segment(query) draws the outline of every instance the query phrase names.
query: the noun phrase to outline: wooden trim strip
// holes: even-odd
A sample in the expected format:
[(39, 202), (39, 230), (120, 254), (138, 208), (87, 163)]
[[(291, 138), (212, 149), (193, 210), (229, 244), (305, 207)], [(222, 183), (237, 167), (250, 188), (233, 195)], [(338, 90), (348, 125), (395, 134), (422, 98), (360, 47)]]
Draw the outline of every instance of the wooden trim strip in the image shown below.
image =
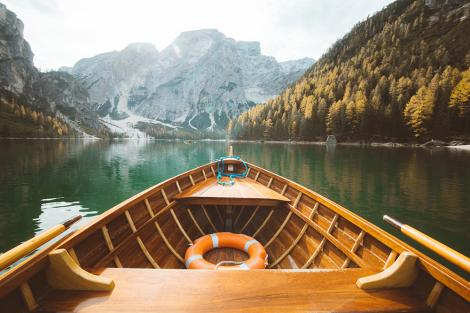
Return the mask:
[[(156, 261), (154, 259), (150, 254), (146, 247), (139, 235), (136, 236), (136, 241), (137, 241), (140, 248), (151, 265), (155, 268), (160, 268)], [(136, 227), (130, 214), (128, 210), (127, 211), (126, 209), (125, 214), (127, 221), (130, 226), (133, 233), (136, 233), (137, 231)], [(146, 199), (147, 201), (144, 201), (146, 205), (148, 211), (151, 217), (151, 219), (154, 215), (154, 214), (150, 207), (148, 200)]]
[(252, 220), (258, 211), (260, 207), (258, 205), (254, 210), (250, 217), (244, 225), (240, 230), (239, 233), (243, 233), (243, 232), (246, 228), (248, 225)]
[(187, 211), (190, 217), (201, 234), (204, 236), (205, 234), (204, 232), (196, 220), (190, 209), (187, 209)]
[(273, 180), (273, 177), (270, 177), (270, 179), (267, 185), (267, 188), (270, 188), (271, 185)]
[(265, 248), (269, 247), (269, 246), (278, 236), (284, 228), (289, 220), (293, 213), (292, 210), (291, 212), (290, 210), (285, 219), (279, 228), (276, 232), (267, 243), (265, 246)]
[(180, 194), (181, 192), (182, 194), (182, 190), (180, 185), (177, 179), (175, 182), (178, 190)]
[(20, 289), (22, 297), (27, 308), (29, 312), (33, 312), (37, 307), (38, 309), (38, 303), (37, 303), (29, 284), (28, 281), (26, 281), (20, 285)]
[(211, 165), (210, 167), (214, 177), (218, 177), (217, 176), (215, 172), (213, 167)]
[(189, 243), (191, 243), (193, 242), (184, 229), (177, 216), (173, 209), (171, 209), (170, 212), (175, 222), (183, 235)]
[(324, 246), (326, 242), (326, 238), (324, 236), (323, 238), (313, 253), (306, 262), (301, 268), (301, 269), (305, 269), (308, 268), (318, 255), (323, 249), (323, 245)]
[(273, 214), (274, 213), (274, 209), (271, 209), (270, 213), (268, 215), (260, 226), (255, 232), (252, 236), (253, 238), (257, 236), (260, 231), (262, 230), (269, 220)]
[[(296, 238), (289, 247), (289, 248), (285, 250), (283, 254), (275, 261), (270, 265), (270, 268), (272, 268), (278, 264), (291, 252), (301, 239), (303, 237), (309, 226), (307, 223), (305, 223)], [(310, 221), (316, 212), (318, 208), (318, 203), (317, 201), (314, 208), (311, 212), (309, 216)]]
[(234, 221), (233, 225), (235, 226), (237, 223), (242, 214), (243, 210), (244, 210), (245, 206), (242, 206), (239, 210), (239, 212)]
[[(111, 253), (115, 252), (115, 250), (109, 234), (108, 230), (105, 224), (101, 229), (102, 233), (107, 245), (109, 252)], [(114, 259), (113, 257), (114, 262), (117, 267), (121, 268), (123, 267), (118, 256), (116, 255), (114, 255)]]
[(249, 167), (247, 172), (246, 177), (248, 177), (251, 170), (251, 167)]
[(367, 263), (358, 256), (350, 251), (343, 243), (329, 233), (334, 227), (339, 216), (337, 213), (334, 218), (333, 218), (329, 227), (327, 231), (326, 231), (318, 225), (309, 219), (298, 210), (289, 205), (292, 212), (305, 221), (316, 231), (322, 235), (355, 263), (360, 267), (366, 269), (370, 269), (377, 270), (377, 268), (371, 268), (371, 265)]
[(206, 179), (207, 181), (207, 177), (204, 169), (202, 169), (202, 173), (205, 181)]
[(195, 182), (191, 174), (189, 176), (190, 181), (193, 186), (195, 185)]
[[(354, 242), (353, 246), (350, 251), (354, 254), (362, 242), (365, 235), (365, 233), (362, 229), (360, 233)], [(350, 263), (350, 260), (347, 256), (344, 262), (341, 267), (342, 268), (346, 268), (348, 267)]]
[(214, 232), (218, 232), (217, 227), (216, 229), (215, 225), (212, 220), (208, 214), (206, 209), (204, 205), (201, 205), (201, 209), (202, 208), (205, 215), (208, 221), (212, 228), (213, 228)]
[(169, 201), (165, 191), (164, 192), (164, 188), (162, 188), (161, 191), (161, 193), (163, 197), (166, 204), (167, 205), (171, 204), (170, 203), (170, 201)]
[(167, 247), (172, 253), (176, 258), (184, 264), (184, 260), (181, 256), (173, 247), (170, 243), (165, 235), (162, 230), (157, 220), (155, 220), (154, 223), (156, 227), (158, 232), (162, 238), (164, 242)]
[(258, 171), (254, 179), (254, 181), (257, 181), (258, 177), (259, 179), (260, 171)]
[(172, 201), (169, 205), (165, 207), (154, 215), (153, 217), (146, 221), (143, 225), (139, 227), (136, 232), (131, 234), (115, 247), (116, 248), (105, 256), (99, 261), (97, 263), (94, 267), (102, 267), (106, 266), (108, 262), (110, 262), (113, 257), (122, 249), (125, 248), (129, 241), (137, 237), (137, 234), (143, 229), (153, 222), (157, 217), (163, 214), (172, 208), (176, 203), (176, 201)]
[(426, 303), (429, 307), (433, 309), (436, 305), (437, 304), (442, 293), (444, 289), (445, 288), (443, 284), (438, 281), (436, 281), (434, 285), (427, 298)]

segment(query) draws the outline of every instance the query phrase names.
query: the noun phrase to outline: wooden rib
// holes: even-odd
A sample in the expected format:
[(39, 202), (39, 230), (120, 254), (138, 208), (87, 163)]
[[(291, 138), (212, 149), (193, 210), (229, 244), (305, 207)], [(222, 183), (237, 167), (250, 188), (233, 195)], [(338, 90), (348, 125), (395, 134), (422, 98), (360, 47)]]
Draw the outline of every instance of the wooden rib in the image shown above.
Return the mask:
[(77, 255), (76, 254), (76, 253), (73, 248), (69, 248), (71, 249), (68, 249), (68, 252), (69, 254), (76, 263), (80, 266), (80, 263)]
[(208, 221), (212, 228), (213, 228), (214, 232), (218, 232), (218, 231), (211, 219), (207, 212), (207, 211), (204, 205), (201, 205), (201, 207), (203, 210), (204, 214), (206, 217)]
[(218, 176), (216, 175), (214, 170), (212, 166), (210, 167), (214, 177)]
[(288, 184), (285, 184), (281, 192), (281, 195), (284, 195), (285, 191), (287, 190)]
[(157, 229), (158, 233), (159, 233), (168, 249), (171, 251), (174, 256), (184, 264), (184, 260), (181, 256), (173, 247), (170, 243), (165, 235), (162, 230), (157, 220), (156, 219), (154, 223)]
[(246, 177), (248, 177), (251, 170), (251, 167), (249, 167), (247, 172)]
[(202, 169), (202, 173), (204, 177), (204, 180), (207, 180), (207, 177), (204, 169)]
[(289, 211), (285, 219), (279, 228), (276, 232), (267, 243), (265, 246), (265, 248), (269, 247), (269, 246), (278, 236), (284, 228), (289, 220), (293, 213), (293, 211)]
[(250, 217), (244, 225), (240, 230), (239, 233), (243, 233), (243, 232), (248, 225), (252, 220), (258, 211), (260, 207), (258, 206), (257, 206)]
[(124, 213), (128, 223), (131, 228), (131, 229), (134, 234), (137, 230), (128, 210), (127, 209)]
[(392, 250), (389, 255), (384, 265), (384, 269), (385, 269), (392, 265), (396, 259), (398, 255), (398, 253), (396, 251)]
[(29, 312), (31, 312), (35, 310), (38, 306), (29, 284), (27, 281), (20, 285), (20, 289), (22, 297), (27, 308)]
[[(108, 229), (107, 228), (105, 224), (101, 229), (103, 236), (105, 239), (108, 249), (110, 253), (114, 252), (114, 247), (109, 235)], [(114, 255), (113, 259), (116, 266), (120, 268), (122, 268), (123, 267), (118, 256), (116, 255)]]
[(326, 242), (326, 238), (323, 238), (322, 240), (313, 253), (306, 262), (301, 268), (301, 269), (305, 269), (308, 268), (318, 255), (322, 250)]
[[(305, 223), (296, 238), (292, 243), (287, 250), (285, 250), (283, 254), (275, 261), (270, 265), (270, 268), (272, 268), (281, 262), (294, 248), (298, 243), (302, 237), (303, 237), (309, 226), (307, 223)], [(308, 219), (312, 219), (318, 208), (319, 204), (317, 201), (314, 208), (311, 212)]]
[(204, 232), (197, 222), (195, 218), (190, 209), (187, 209), (187, 211), (190, 217), (197, 228), (202, 235), (204, 236), (205, 234)]
[(348, 247), (347, 247), (339, 240), (330, 233), (334, 227), (337, 219), (339, 215), (337, 213), (331, 223), (327, 231), (326, 231), (321, 227), (317, 224), (310, 220), (304, 214), (298, 210), (290, 206), (292, 212), (297, 216), (307, 222), (308, 222), (311, 227), (321, 235), (323, 236), (335, 246), (344, 254), (360, 267), (366, 269), (371, 269), (375, 270), (377, 269), (370, 264), (366, 262), (357, 255), (350, 252)]
[(113, 251), (111, 251), (94, 265), (94, 267), (104, 267), (113, 259), (115, 255), (123, 249), (127, 247), (130, 241), (136, 238), (137, 234), (150, 225), (159, 216), (165, 213), (175, 206), (176, 201), (172, 201), (169, 205), (165, 207), (158, 212), (153, 215), (153, 217), (143, 223), (139, 228), (136, 233), (132, 233), (132, 234), (128, 236), (117, 245)]
[(180, 185), (177, 179), (175, 182), (178, 190), (180, 194), (181, 192), (182, 194), (182, 190)]
[(223, 224), (224, 226), (224, 220), (221, 213), (220, 212), (219, 208), (216, 204), (214, 207), (215, 207), (215, 210), (218, 216), (219, 220), (222, 226)]
[[(320, 243), (317, 247), (314, 252), (309, 258), (306, 262), (301, 268), (303, 269), (308, 268), (322, 250), (326, 242), (326, 238), (324, 236), (322, 240)], [(338, 218), (338, 214), (336, 214), (330, 223), (330, 224), (327, 231), (329, 233), (333, 228)]]
[(271, 209), (270, 213), (268, 215), (260, 226), (255, 232), (252, 236), (253, 238), (257, 236), (255, 235), (259, 235), (257, 234), (262, 230), (269, 220), (273, 214), (274, 213), (274, 209)]
[(270, 188), (271, 185), (273, 180), (273, 177), (270, 177), (270, 179), (267, 185), (267, 188)]
[(234, 227), (236, 225), (239, 219), (242, 214), (243, 210), (244, 210), (245, 206), (242, 206), (240, 209), (238, 214), (235, 219), (233, 223)]
[(254, 179), (254, 181), (258, 181), (257, 180), (261, 172), (259, 171), (258, 171)]
[(192, 243), (192, 241), (191, 239), (186, 232), (183, 227), (178, 218), (173, 209), (171, 209), (170, 212), (173, 218), (181, 232), (186, 239), (189, 243)]
[(293, 205), (291, 205), (295, 208), (297, 208), (298, 204), (300, 201), (301, 195), (302, 197), (302, 192), (299, 191), (299, 192), (295, 200)]
[(166, 204), (167, 205), (171, 204), (170, 203), (170, 201), (169, 201), (167, 196), (166, 193), (162, 187), (161, 192), (161, 193), (163, 197)]
[(145, 246), (142, 240), (138, 235), (136, 238), (136, 239), (142, 251), (148, 260), (154, 268), (159, 269), (160, 269), (160, 267), (151, 255)]
[[(355, 241), (353, 246), (350, 251), (354, 254), (362, 242), (365, 235), (365, 233), (362, 229), (360, 233), (358, 236)], [(348, 267), (350, 263), (350, 260), (347, 256), (344, 262), (341, 267), (342, 268), (346, 268)]]
[(190, 181), (193, 186), (195, 185), (195, 182), (191, 174), (189, 176)]
[[(141, 236), (136, 236), (136, 241), (137, 241), (140, 248), (144, 254), (151, 265), (155, 268), (160, 268), (156, 261), (154, 259), (150, 254), (145, 245), (140, 237)], [(129, 212), (126, 209), (125, 214), (127, 221), (130, 226), (133, 233), (136, 233), (137, 231), (136, 227)], [(147, 208), (151, 217), (155, 216), (154, 215), (153, 211), (151, 209), (149, 204)]]
[(438, 302), (443, 290), (444, 290), (444, 285), (438, 281), (436, 281), (436, 282), (434, 285), (427, 298), (426, 303), (430, 308), (434, 308)]

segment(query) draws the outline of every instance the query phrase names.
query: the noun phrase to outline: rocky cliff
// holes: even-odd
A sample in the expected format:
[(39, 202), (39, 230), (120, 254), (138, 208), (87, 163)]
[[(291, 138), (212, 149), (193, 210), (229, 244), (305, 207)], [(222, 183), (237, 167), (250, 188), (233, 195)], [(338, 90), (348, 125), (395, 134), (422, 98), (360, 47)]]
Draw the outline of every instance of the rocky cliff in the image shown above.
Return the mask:
[[(41, 113), (52, 118), (57, 118), (68, 124), (71, 128), (75, 130), (74, 135), (85, 136), (92, 134), (107, 135), (107, 128), (99, 121), (99, 117), (90, 105), (88, 91), (72, 75), (61, 72), (40, 73), (33, 65), (33, 54), (29, 45), (23, 36), (23, 24), (14, 13), (8, 10), (5, 5), (0, 3), (0, 101), (2, 105), (1, 110), (6, 114), (15, 110), (15, 105), (23, 107), (22, 111), (30, 113), (17, 114), (17, 123), (5, 130), (8, 134), (13, 135), (17, 134), (14, 128), (24, 119), (24, 123), (32, 123), (28, 118), (32, 112)], [(45, 127), (37, 123), (38, 132)], [(29, 136), (35, 135), (29, 132)], [(53, 135), (48, 132), (48, 136)]]

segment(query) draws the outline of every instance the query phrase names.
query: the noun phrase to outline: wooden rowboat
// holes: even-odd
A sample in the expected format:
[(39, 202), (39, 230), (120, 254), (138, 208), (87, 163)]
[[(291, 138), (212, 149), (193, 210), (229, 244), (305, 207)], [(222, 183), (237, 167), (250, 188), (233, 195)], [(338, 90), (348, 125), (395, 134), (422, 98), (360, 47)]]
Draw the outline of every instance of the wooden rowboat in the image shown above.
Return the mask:
[[(470, 285), (468, 281), (390, 234), (328, 199), (294, 182), (249, 163), (246, 178), (234, 178), (234, 185), (220, 185), (217, 181), (217, 163), (213, 162), (191, 170), (152, 187), (110, 209), (85, 226), (38, 251), (0, 276), (0, 312), (171, 312), (175, 311), (210, 312), (470, 312)], [(185, 254), (189, 246), (202, 236), (223, 231), (249, 235), (263, 245), (268, 255), (266, 270), (191, 270), (185, 268)], [(221, 261), (243, 262), (247, 257), (244, 251), (220, 247), (206, 253), (203, 258), (215, 264)], [(227, 159), (223, 167), (224, 172), (240, 173), (244, 171), (243, 163), (236, 159)], [(456, 253), (453, 260), (464, 269), (468, 264), (468, 258)], [(438, 247), (445, 257), (448, 249), (428, 241), (430, 248)]]

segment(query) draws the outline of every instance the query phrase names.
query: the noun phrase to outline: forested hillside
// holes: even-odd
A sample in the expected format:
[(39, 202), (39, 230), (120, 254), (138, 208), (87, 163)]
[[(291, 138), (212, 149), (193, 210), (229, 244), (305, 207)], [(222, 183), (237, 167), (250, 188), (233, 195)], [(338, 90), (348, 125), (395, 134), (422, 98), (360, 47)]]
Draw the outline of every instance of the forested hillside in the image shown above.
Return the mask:
[(324, 56), (294, 84), (285, 90), (280, 96), (254, 107), (229, 123), (228, 130), (231, 137), (240, 139), (307, 140), (317, 140), (328, 134), (334, 134), (345, 140), (394, 140), (398, 141), (423, 140), (430, 138), (453, 138), (470, 137), (470, 2), (461, 0), (438, 1), (434, 0), (398, 0), (373, 16), (358, 24), (343, 38), (335, 43)]

